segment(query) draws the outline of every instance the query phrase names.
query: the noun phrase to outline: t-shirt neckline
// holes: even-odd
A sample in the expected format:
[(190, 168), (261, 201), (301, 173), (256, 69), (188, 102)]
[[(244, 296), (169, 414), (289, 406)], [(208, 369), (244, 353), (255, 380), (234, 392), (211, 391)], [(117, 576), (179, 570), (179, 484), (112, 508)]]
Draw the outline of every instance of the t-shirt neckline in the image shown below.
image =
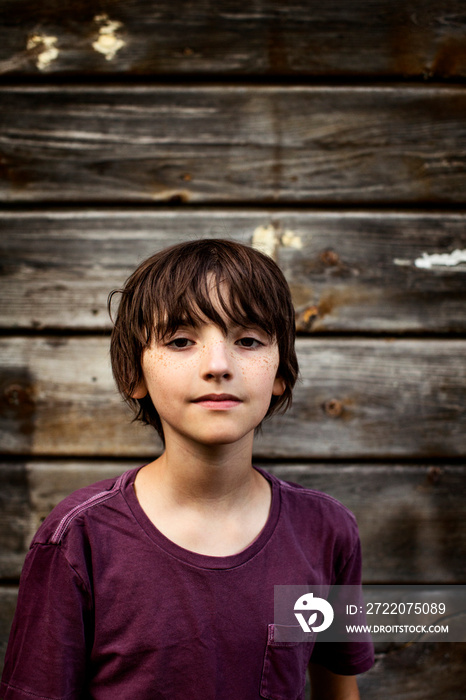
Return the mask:
[(150, 539), (161, 549), (171, 556), (195, 567), (207, 569), (230, 569), (240, 566), (253, 558), (268, 542), (277, 524), (280, 510), (280, 498), (278, 481), (274, 477), (257, 466), (252, 466), (270, 483), (272, 492), (270, 511), (266, 522), (261, 531), (251, 544), (236, 554), (225, 556), (215, 556), (202, 554), (185, 549), (168, 538), (154, 525), (140, 505), (135, 492), (134, 483), (138, 472), (142, 466), (128, 472), (125, 481), (122, 485), (122, 491), (125, 499), (139, 525)]

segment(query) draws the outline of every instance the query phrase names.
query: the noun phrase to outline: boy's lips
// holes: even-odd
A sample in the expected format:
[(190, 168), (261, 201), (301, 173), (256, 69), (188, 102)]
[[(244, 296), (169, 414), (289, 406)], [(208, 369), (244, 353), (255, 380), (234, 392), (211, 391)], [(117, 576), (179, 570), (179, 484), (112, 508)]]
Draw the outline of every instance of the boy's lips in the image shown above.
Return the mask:
[(222, 408), (226, 409), (237, 405), (242, 402), (237, 396), (230, 394), (224, 394), (226, 393), (218, 394), (213, 393), (204, 395), (193, 400), (193, 403), (201, 404), (205, 407), (215, 408), (219, 409)]

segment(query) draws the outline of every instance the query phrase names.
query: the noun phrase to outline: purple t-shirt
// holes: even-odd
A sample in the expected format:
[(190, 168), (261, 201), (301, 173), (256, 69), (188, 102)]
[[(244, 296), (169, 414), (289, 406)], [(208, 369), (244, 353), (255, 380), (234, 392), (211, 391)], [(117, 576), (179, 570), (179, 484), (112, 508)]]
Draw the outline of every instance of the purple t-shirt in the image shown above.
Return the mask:
[(3, 700), (22, 700), (36, 698), (59, 700), (135, 698), (139, 700), (250, 700), (300, 700), (304, 697), (305, 671), (310, 659), (336, 673), (352, 675), (369, 669), (373, 662), (372, 644), (276, 643), (273, 638), (274, 585), (335, 584), (360, 584), (361, 569), (360, 542), (355, 518), (344, 506), (328, 495), (290, 484), (260, 470), (272, 485), (272, 505), (266, 525), (254, 542), (239, 554), (223, 557), (200, 555), (178, 546), (158, 531), (143, 511), (135, 495), (134, 484), (137, 468), (114, 480), (103, 481), (75, 492), (55, 508), (34, 537), (22, 571), (17, 610), (8, 648), (1, 688)]

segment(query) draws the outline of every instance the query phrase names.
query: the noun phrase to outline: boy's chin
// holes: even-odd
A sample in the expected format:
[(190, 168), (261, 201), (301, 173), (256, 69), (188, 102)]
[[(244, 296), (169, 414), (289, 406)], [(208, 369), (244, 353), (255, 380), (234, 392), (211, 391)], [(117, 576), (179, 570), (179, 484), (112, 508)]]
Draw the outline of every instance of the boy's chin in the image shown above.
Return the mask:
[[(212, 435), (202, 435), (198, 437), (198, 442), (207, 446), (213, 446), (211, 447), (226, 445), (231, 445), (243, 441), (248, 436), (242, 434), (240, 435), (236, 433), (232, 434), (233, 433), (224, 432), (226, 433), (219, 433)], [(254, 435), (254, 431), (252, 431), (252, 435)]]
[(253, 440), (254, 434), (254, 429), (246, 432), (242, 432), (234, 429), (225, 429), (221, 430), (201, 430), (190, 433), (183, 436), (191, 442), (200, 446), (210, 447), (214, 448), (228, 445), (239, 444), (245, 441)]

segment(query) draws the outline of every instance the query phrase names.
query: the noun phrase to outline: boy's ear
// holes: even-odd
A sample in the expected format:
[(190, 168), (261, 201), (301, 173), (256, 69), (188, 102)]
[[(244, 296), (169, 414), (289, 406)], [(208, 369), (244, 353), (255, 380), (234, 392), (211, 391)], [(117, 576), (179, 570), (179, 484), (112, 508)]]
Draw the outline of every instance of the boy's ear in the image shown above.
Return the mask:
[(135, 388), (131, 395), (131, 398), (136, 399), (140, 399), (144, 398), (147, 394), (148, 392), (146, 384), (144, 378), (142, 378), (138, 383)]
[(272, 393), (272, 395), (276, 396), (280, 396), (281, 395), (285, 392), (286, 386), (285, 382), (282, 378), (277, 375), (277, 376), (274, 381)]

